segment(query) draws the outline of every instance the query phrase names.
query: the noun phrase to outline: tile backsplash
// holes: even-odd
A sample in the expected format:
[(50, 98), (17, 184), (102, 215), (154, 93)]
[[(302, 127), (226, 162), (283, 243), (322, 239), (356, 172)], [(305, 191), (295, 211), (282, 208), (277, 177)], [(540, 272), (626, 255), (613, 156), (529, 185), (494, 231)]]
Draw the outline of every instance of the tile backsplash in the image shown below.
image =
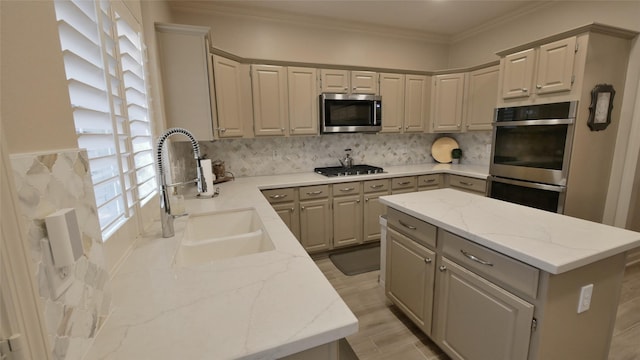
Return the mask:
[[(351, 148), (355, 164), (366, 164), (383, 167), (397, 165), (431, 163), (435, 161), (431, 156), (431, 145), (438, 137), (447, 136), (455, 138), (463, 152), (462, 163), (481, 165), (489, 165), (491, 137), (491, 131), (483, 131), (455, 134), (334, 134), (318, 136), (278, 137), (247, 139), (224, 139), (211, 142), (200, 142), (201, 153), (208, 158), (215, 160), (219, 159), (225, 161), (225, 169), (239, 177), (307, 172), (316, 167), (329, 166), (339, 166), (338, 158), (344, 157), (344, 149)], [(195, 178), (195, 167), (190, 142), (179, 141), (173, 143), (172, 165), (174, 174), (178, 174), (174, 180), (178, 181)]]
[[(50, 153), (36, 154), (13, 154), (10, 159), (14, 174), (20, 214), (27, 233), (28, 247), (39, 287), (39, 294), (43, 305), (45, 321), (51, 346), (53, 359), (79, 360), (88, 349), (109, 312), (111, 299), (109, 274), (105, 264), (101, 235), (86, 150), (70, 150)], [(48, 237), (44, 219), (48, 215), (62, 208), (75, 208), (82, 237), (83, 254), (76, 263), (66, 268), (72, 273), (72, 281), (70, 287), (57, 298), (48, 286), (47, 275), (57, 271), (46, 258), (51, 253), (43, 246), (49, 246)]]

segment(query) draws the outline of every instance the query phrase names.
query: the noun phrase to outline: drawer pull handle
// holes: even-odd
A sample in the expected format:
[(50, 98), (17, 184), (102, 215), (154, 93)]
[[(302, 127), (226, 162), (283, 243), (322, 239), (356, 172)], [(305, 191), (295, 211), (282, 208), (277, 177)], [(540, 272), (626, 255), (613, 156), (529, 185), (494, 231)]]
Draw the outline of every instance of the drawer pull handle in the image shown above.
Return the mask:
[(306, 194), (311, 196), (316, 195), (322, 194), (322, 191), (318, 190), (320, 191), (307, 192)]
[(430, 258), (426, 258), (425, 257), (424, 262), (428, 264), (431, 263), (432, 263), (432, 259)]
[(401, 220), (399, 220), (400, 225), (401, 225), (411, 230), (416, 230), (417, 228), (413, 226), (409, 225), (405, 223)]
[(271, 195), (270, 198), (275, 199), (281, 199), (287, 197), (287, 195), (285, 194), (274, 194), (276, 195)]
[(437, 180), (435, 179), (425, 179), (424, 182), (429, 183), (435, 182)]
[(409, 181), (404, 181), (402, 182), (398, 182), (398, 185), (408, 185), (412, 183)]
[(462, 181), (458, 182), (462, 185), (467, 186), (472, 186), (473, 184), (468, 182)]
[(384, 186), (384, 184), (377, 184), (373, 185), (370, 185), (370, 188), (377, 189), (375, 188), (380, 188)]
[(469, 253), (464, 250), (461, 249), (460, 251), (463, 255), (471, 260), (479, 263), (483, 265), (492, 266), (494, 265), (492, 263), (477, 257), (472, 254)]
[(353, 187), (348, 187), (350, 188), (345, 188), (339, 190), (342, 192), (347, 192), (355, 190), (355, 188)]

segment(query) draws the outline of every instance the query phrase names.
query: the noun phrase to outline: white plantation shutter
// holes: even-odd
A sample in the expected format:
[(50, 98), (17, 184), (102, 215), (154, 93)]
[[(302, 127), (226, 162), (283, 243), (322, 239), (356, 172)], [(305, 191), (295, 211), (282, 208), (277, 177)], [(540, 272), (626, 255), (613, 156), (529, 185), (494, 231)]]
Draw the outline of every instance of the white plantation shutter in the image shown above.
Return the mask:
[(103, 238), (105, 239), (130, 217), (134, 215), (137, 207), (143, 204), (157, 192), (153, 159), (151, 126), (149, 116), (144, 66), (145, 62), (140, 26), (122, 3), (105, 1), (71, 0), (56, 0), (55, 7), (59, 25), (59, 31), (79, 147), (87, 149)]

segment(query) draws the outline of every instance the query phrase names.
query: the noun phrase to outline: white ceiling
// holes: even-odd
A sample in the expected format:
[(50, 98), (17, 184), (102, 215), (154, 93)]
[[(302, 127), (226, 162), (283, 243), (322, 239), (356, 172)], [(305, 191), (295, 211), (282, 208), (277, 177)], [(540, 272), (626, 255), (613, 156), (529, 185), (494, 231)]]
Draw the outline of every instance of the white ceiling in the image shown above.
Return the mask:
[(265, 17), (270, 13), (275, 16), (295, 15), (367, 26), (373, 25), (437, 36), (454, 37), (474, 29), (522, 12), (550, 2), (546, 0), (422, 0), (285, 0), (174, 0), (172, 5), (177, 6), (188, 4), (203, 9), (214, 9), (224, 7), (228, 12), (230, 8), (239, 11), (260, 11)]

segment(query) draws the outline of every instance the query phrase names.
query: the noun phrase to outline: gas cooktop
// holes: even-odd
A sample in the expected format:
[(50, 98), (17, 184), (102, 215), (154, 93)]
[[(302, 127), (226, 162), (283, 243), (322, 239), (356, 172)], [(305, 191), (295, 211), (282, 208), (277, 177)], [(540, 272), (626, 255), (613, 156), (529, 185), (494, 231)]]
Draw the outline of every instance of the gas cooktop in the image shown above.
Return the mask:
[(343, 176), (358, 175), (373, 174), (384, 173), (383, 168), (367, 165), (353, 165), (355, 166), (347, 167), (338, 166), (332, 167), (323, 167), (315, 168), (313, 172), (329, 177)]

